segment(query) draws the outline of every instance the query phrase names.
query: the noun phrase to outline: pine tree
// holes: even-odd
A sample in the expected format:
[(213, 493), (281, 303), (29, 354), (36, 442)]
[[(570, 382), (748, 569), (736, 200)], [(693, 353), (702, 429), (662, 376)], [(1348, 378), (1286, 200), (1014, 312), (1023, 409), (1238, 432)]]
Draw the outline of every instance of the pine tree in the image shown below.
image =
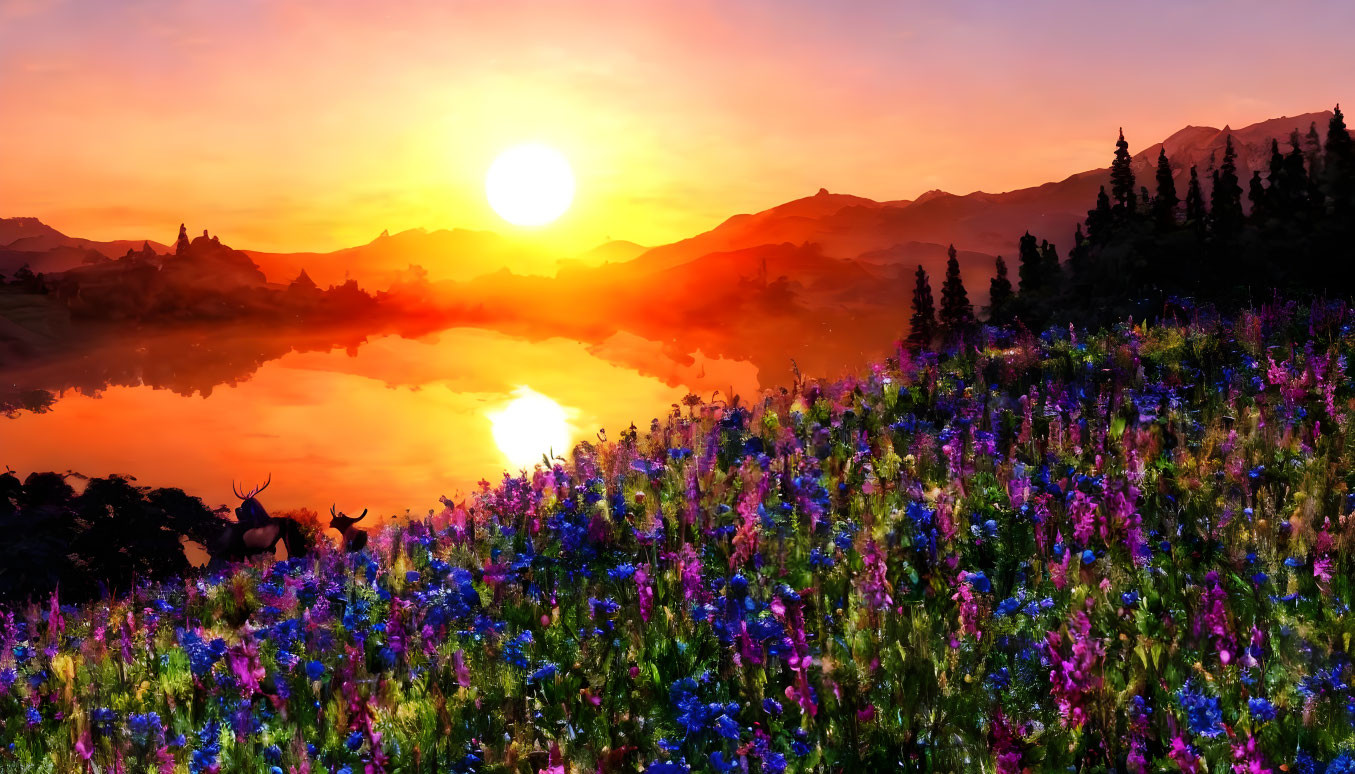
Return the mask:
[(1040, 248), (1042, 276), (1041, 285), (1046, 288), (1058, 288), (1061, 271), (1061, 267), (1057, 251), (1054, 245), (1046, 240), (1041, 240)]
[(1028, 297), (1042, 289), (1044, 276), (1043, 257), (1036, 243), (1036, 238), (1027, 231), (1020, 239), (1019, 248), (1019, 290), (1022, 295)]
[(1254, 170), (1249, 183), (1248, 198), (1252, 207), (1252, 218), (1258, 222), (1269, 217), (1269, 201), (1260, 170)]
[(1285, 156), (1279, 151), (1278, 141), (1272, 138), (1266, 190), (1267, 211), (1268, 217), (1277, 218), (1283, 220), (1288, 216), (1289, 206), (1284, 188), (1285, 166)]
[(1154, 219), (1161, 227), (1169, 227), (1175, 225), (1176, 209), (1180, 202), (1177, 194), (1171, 167), (1164, 148), (1161, 148), (1157, 162), (1156, 177), (1157, 192), (1153, 204)]
[(1227, 239), (1234, 237), (1241, 229), (1243, 218), (1241, 203), (1242, 190), (1237, 175), (1236, 159), (1237, 155), (1230, 135), (1227, 135), (1223, 163), (1216, 172), (1210, 202), (1213, 230), (1215, 236)]
[(1296, 130), (1291, 133), (1290, 141), (1291, 149), (1284, 159), (1284, 169), (1281, 179), (1282, 196), (1287, 214), (1291, 218), (1301, 215), (1306, 216), (1310, 208), (1311, 187), (1308, 171), (1305, 165), (1306, 158), (1302, 150), (1299, 134)]
[(943, 283), (941, 306), (939, 314), (940, 325), (947, 337), (953, 338), (961, 335), (973, 325), (975, 321), (973, 309), (964, 286), (957, 257), (957, 252), (953, 244), (948, 247), (948, 258), (945, 279)]
[(912, 301), (912, 315), (910, 319), (910, 330), (907, 342), (909, 346), (915, 349), (924, 349), (930, 346), (935, 335), (936, 325), (933, 295), (927, 273), (919, 263), (915, 276), (916, 280)]
[(1087, 254), (1089, 250), (1089, 246), (1082, 230), (1082, 223), (1076, 224), (1073, 246), (1069, 253), (1069, 266), (1075, 286), (1084, 286), (1089, 279), (1088, 275)]
[(1086, 219), (1087, 231), (1087, 238), (1094, 244), (1104, 244), (1110, 240), (1112, 229), (1112, 212), (1110, 202), (1104, 186), (1102, 186), (1098, 194), (1095, 208), (1089, 211)]
[(1186, 214), (1186, 223), (1198, 232), (1203, 232), (1207, 225), (1207, 215), (1196, 166), (1192, 165), (1190, 169), (1190, 178), (1185, 202)]
[(1348, 217), (1352, 210), (1355, 188), (1355, 147), (1343, 119), (1339, 103), (1335, 108), (1329, 124), (1324, 151), (1323, 170), (1323, 191), (1334, 214), (1340, 217)]
[(1314, 182), (1321, 179), (1323, 157), (1321, 139), (1316, 127), (1316, 122), (1312, 121), (1304, 140), (1304, 155), (1307, 166), (1309, 178)]
[(1008, 276), (1008, 270), (1003, 257), (998, 255), (995, 262), (995, 275), (990, 281), (990, 295), (988, 311), (988, 318), (990, 323), (999, 324), (1006, 322), (1008, 317), (1013, 296), (1013, 288)]
[(1112, 193), (1117, 208), (1131, 213), (1135, 210), (1135, 181), (1134, 174), (1131, 168), (1131, 157), (1128, 150), (1128, 146), (1121, 128), (1116, 145), (1115, 157), (1112, 163), (1110, 173)]
[(185, 224), (181, 223), (180, 229), (176, 245), (176, 254), (183, 255), (189, 248), (190, 243), (187, 235)]

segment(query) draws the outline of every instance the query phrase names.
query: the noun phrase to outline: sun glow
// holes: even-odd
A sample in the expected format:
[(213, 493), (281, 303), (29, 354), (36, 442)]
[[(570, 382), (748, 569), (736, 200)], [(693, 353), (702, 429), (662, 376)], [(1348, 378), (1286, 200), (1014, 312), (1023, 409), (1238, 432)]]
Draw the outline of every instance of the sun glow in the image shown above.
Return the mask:
[(499, 155), (489, 169), (486, 178), (486, 193), (492, 209), (509, 223), (520, 226), (542, 226), (555, 220), (567, 210), (572, 202), (575, 189), (574, 177), (569, 162), (557, 151), (544, 145), (528, 144), (508, 149)]
[(566, 411), (561, 405), (549, 397), (524, 386), (513, 391), (515, 398), (498, 411), (487, 412), (495, 442), (509, 463), (517, 467), (528, 468), (540, 461), (543, 455), (565, 455), (572, 445), (571, 430)]

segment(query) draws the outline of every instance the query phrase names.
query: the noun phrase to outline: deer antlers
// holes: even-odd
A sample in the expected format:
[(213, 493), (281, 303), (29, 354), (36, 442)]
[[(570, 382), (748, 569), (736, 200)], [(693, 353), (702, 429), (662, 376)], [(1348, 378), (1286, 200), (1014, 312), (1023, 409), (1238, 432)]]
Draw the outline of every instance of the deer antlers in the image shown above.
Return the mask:
[(368, 509), (364, 509), (361, 515), (355, 518), (349, 517), (342, 513), (337, 511), (336, 504), (332, 504), (331, 509), (331, 514), (333, 518), (342, 518), (349, 519), (353, 523), (360, 521), (367, 515)]
[(267, 488), (271, 483), (271, 471), (266, 481), (263, 485), (252, 490), (247, 493), (242, 493), (233, 479), (232, 484), (233, 493), (241, 500), (248, 500), (255, 497)]

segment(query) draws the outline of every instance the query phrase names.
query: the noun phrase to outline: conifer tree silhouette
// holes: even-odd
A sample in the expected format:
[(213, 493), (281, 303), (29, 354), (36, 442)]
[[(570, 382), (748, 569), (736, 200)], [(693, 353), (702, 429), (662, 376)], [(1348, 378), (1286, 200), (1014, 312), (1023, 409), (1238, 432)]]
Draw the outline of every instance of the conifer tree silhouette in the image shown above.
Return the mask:
[(936, 334), (936, 322), (933, 296), (927, 273), (919, 263), (915, 275), (915, 286), (911, 303), (912, 313), (910, 320), (910, 330), (907, 342), (909, 346), (915, 349), (924, 349), (930, 346)]
[(975, 321), (972, 305), (968, 299), (961, 275), (955, 247), (952, 243), (948, 248), (947, 270), (943, 284), (941, 305), (939, 319), (942, 330), (949, 339), (959, 336), (972, 327)]

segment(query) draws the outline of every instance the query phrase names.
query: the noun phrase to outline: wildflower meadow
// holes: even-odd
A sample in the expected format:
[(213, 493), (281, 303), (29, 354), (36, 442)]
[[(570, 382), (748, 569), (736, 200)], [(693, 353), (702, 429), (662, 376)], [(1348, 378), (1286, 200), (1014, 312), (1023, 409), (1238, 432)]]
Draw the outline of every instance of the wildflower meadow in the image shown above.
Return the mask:
[(32, 772), (252, 772), (296, 774), (380, 772), (1012, 772), (1355, 772), (1352, 573), (1355, 569), (1354, 311), (1345, 305), (1276, 303), (1224, 319), (1190, 308), (1151, 327), (1123, 324), (1096, 333), (1056, 328), (1039, 335), (988, 327), (950, 355), (907, 352), (849, 379), (807, 380), (728, 402), (690, 398), (644, 427), (504, 478), (424, 519), (394, 520), (354, 554), (323, 546), (307, 558), (225, 565), (73, 607), (56, 596), (9, 608), (0, 623), (0, 770)]

